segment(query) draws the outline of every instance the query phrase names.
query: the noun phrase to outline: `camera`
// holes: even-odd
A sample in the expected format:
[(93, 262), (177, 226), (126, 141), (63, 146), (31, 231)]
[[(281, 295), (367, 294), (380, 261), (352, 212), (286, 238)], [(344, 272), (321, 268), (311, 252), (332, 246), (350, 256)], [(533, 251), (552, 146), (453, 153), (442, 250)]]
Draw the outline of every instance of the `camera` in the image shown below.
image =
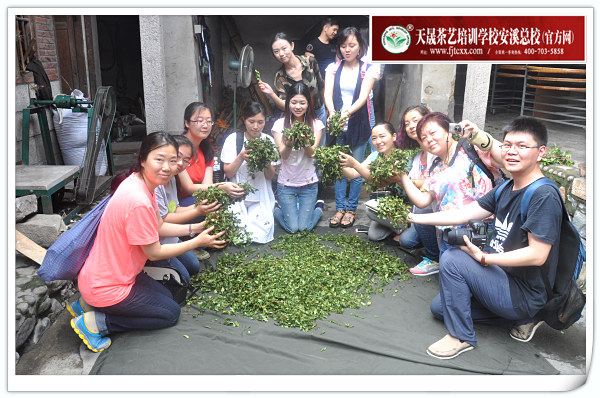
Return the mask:
[(462, 135), (463, 131), (463, 127), (460, 124), (456, 123), (449, 123), (449, 132), (452, 133), (457, 133)]
[(452, 245), (466, 245), (463, 238), (466, 235), (472, 243), (481, 249), (487, 244), (487, 236), (488, 224), (480, 220), (469, 220), (469, 226), (461, 229), (447, 229), (443, 231), (443, 240)]

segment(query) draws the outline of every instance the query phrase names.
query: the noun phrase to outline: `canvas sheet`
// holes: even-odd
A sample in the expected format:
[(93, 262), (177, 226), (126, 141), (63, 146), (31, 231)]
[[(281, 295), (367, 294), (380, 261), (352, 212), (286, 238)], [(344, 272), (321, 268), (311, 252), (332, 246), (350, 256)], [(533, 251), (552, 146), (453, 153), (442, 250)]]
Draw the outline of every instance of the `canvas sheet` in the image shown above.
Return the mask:
[[(444, 361), (426, 355), (426, 348), (447, 333), (443, 323), (433, 318), (429, 309), (430, 302), (439, 292), (437, 275), (427, 277), (412, 277), (407, 281), (395, 280), (385, 287), (382, 293), (372, 295), (371, 305), (360, 309), (348, 309), (342, 314), (331, 314), (327, 319), (317, 321), (317, 327), (306, 332), (296, 328), (286, 328), (276, 325), (273, 321), (263, 322), (240, 316), (225, 315), (211, 311), (202, 312), (192, 307), (183, 307), (179, 322), (173, 328), (151, 331), (139, 331), (112, 335), (112, 346), (100, 355), (90, 374), (181, 375), (389, 375), (436, 374), (442, 375), (467, 374), (559, 374), (530, 344), (519, 343), (508, 337), (509, 326), (491, 325), (476, 325), (478, 347), (452, 360)], [(389, 241), (382, 249), (393, 251), (411, 265), (417, 262), (416, 258), (406, 254)], [(318, 227), (316, 233), (354, 233), (354, 229), (333, 229)], [(205, 265), (211, 268), (215, 263), (220, 253), (212, 253), (211, 258)], [(260, 246), (259, 252), (270, 249), (268, 244)], [(230, 246), (228, 252), (239, 250)], [(277, 227), (276, 236), (282, 233)]]

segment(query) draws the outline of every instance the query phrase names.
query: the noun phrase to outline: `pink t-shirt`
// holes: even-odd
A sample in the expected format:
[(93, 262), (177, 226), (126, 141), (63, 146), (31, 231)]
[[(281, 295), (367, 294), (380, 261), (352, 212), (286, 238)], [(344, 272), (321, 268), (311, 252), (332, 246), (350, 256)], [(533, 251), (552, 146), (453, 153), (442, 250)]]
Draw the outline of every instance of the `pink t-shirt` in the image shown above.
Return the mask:
[(137, 173), (133, 173), (122, 182), (107, 205), (102, 216), (98, 229), (97, 236), (89, 255), (78, 276), (78, 287), (84, 300), (91, 305), (97, 307), (104, 307), (117, 304), (127, 297), (137, 276), (142, 270), (147, 259), (141, 246), (151, 244), (159, 240), (158, 227), (158, 209), (153, 192), (149, 192), (145, 183), (138, 177)]
[[(283, 185), (298, 187), (318, 182), (312, 157), (306, 156), (303, 149), (292, 150), (287, 159), (282, 159), (277, 182)], [(272, 131), (278, 133), (282, 133), (284, 129), (284, 119), (282, 118), (273, 123)], [(316, 118), (313, 123), (313, 132), (324, 129), (324, 125), (320, 119)]]

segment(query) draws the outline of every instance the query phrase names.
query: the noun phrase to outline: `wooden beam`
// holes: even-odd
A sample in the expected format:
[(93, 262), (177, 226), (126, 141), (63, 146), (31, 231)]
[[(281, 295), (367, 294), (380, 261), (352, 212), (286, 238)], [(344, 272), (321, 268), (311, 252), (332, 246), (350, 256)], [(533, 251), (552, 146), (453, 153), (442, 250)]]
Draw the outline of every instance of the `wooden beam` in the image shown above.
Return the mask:
[(40, 246), (25, 235), (18, 231), (15, 231), (16, 235), (16, 250), (37, 263), (41, 265), (46, 253), (46, 249)]

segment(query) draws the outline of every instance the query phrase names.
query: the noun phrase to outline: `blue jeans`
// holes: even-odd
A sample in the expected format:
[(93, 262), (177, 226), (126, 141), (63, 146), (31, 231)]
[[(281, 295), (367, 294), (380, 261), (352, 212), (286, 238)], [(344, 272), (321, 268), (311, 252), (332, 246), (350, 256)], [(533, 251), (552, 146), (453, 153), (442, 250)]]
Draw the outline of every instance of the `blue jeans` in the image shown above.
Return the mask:
[(188, 251), (179, 256), (167, 259), (155, 261), (148, 261), (146, 265), (161, 267), (172, 268), (178, 271), (182, 278), (188, 284), (191, 276), (197, 274), (200, 269), (200, 263), (197, 257), (193, 251)]
[(166, 328), (176, 324), (180, 314), (180, 307), (174, 300), (169, 290), (146, 274), (141, 272), (137, 277), (128, 296), (120, 302), (114, 305), (106, 307), (99, 307), (95, 313), (97, 325), (102, 336), (117, 332), (136, 330), (148, 330)]
[[(350, 190), (347, 198), (346, 199), (347, 180), (345, 176), (342, 180), (335, 182), (334, 186), (335, 194), (336, 210), (341, 211), (347, 210), (355, 212), (358, 206), (358, 201), (362, 188), (363, 178), (360, 177), (350, 180)], [(352, 149), (352, 155), (358, 162), (362, 162), (364, 158), (364, 155), (367, 143), (366, 142)], [(337, 144), (344, 145), (343, 135), (339, 136)]]
[(320, 107), (320, 108), (315, 110), (315, 112), (317, 116), (323, 123), (325, 127), (324, 128), (322, 132), (322, 135), (321, 140), (319, 146), (324, 146), (326, 141), (326, 136), (327, 116), (326, 108), (324, 104)]
[(483, 267), (469, 255), (457, 247), (451, 247), (440, 257), (439, 278), (440, 294), (433, 299), (430, 307), (433, 314), (436, 318), (443, 320), (449, 334), (476, 347), (476, 339), (473, 327), (473, 322), (493, 323), (503, 320), (517, 320), (529, 318), (528, 313), (517, 313), (512, 302), (508, 276), (499, 266), (493, 265)]
[(314, 183), (298, 187), (288, 186), (278, 183), (276, 196), (281, 208), (276, 207), (274, 210), (274, 218), (280, 225), (284, 229), (289, 233), (295, 233), (299, 231), (311, 231), (318, 222), (323, 212), (321, 208), (315, 208), (318, 190), (318, 183)]
[[(409, 249), (414, 249), (424, 246), (426, 253), (426, 257), (437, 262), (439, 259), (439, 252), (440, 252), (437, 241), (435, 226), (413, 223), (410, 227), (401, 233), (399, 240), (399, 246)], [(424, 214), (433, 212), (434, 211), (430, 208), (421, 209), (416, 207), (413, 210), (415, 214)]]

